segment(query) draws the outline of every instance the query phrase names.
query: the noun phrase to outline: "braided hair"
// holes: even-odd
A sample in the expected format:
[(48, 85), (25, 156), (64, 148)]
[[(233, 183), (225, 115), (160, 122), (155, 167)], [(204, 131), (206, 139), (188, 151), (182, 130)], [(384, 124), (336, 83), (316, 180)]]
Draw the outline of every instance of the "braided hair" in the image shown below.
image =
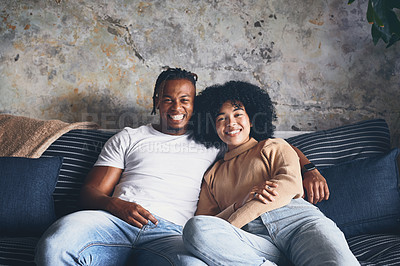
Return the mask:
[(259, 141), (265, 139), (272, 137), (275, 127), (272, 122), (277, 120), (276, 116), (275, 109), (267, 92), (259, 87), (250, 83), (239, 81), (230, 81), (221, 85), (214, 85), (206, 88), (195, 97), (194, 114), (192, 117), (193, 129), (193, 138), (207, 147), (213, 146), (218, 148), (224, 145), (217, 135), (215, 124), (216, 117), (221, 107), (225, 102), (229, 101), (233, 104), (239, 104), (244, 106), (252, 125), (250, 132), (250, 136)]
[(196, 82), (198, 78), (199, 77), (195, 74), (180, 68), (169, 68), (162, 72), (161, 72), (156, 81), (155, 88), (154, 86), (153, 101), (153, 108), (151, 114), (154, 115), (156, 114), (156, 98), (162, 95), (166, 80), (174, 80), (185, 79), (189, 81), (193, 84), (194, 88), (196, 88)]

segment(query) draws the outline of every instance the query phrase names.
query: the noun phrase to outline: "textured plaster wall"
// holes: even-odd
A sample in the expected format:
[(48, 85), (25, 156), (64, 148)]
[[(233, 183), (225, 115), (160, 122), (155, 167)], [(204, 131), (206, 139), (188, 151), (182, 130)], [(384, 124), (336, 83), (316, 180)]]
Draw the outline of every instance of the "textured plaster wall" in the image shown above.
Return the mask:
[(382, 41), (375, 47), (370, 38), (370, 27), (365, 18), (367, 0), (359, 0), (348, 6), (346, 0), (248, 0), (203, 1), (197, 0), (163, 1), (82, 0), (15, 0), (0, 2), (0, 112), (46, 119), (60, 119), (68, 122), (95, 120), (104, 128), (121, 128), (125, 126), (136, 126), (153, 121), (158, 118), (150, 115), (152, 103), (151, 98), (155, 79), (165, 66), (185, 68), (199, 74), (198, 88), (232, 79), (248, 80), (267, 89), (276, 106), (278, 114), (277, 130), (319, 130), (372, 118), (385, 118), (390, 126), (394, 141), (398, 146), (400, 131), (400, 43), (386, 50)]

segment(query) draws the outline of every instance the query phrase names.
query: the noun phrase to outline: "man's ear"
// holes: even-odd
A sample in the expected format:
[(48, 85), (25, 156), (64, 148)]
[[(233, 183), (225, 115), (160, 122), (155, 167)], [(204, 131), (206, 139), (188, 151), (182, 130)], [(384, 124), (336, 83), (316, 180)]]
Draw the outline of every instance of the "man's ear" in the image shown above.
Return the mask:
[(158, 96), (154, 96), (154, 103), (155, 109), (159, 109), (159, 97)]

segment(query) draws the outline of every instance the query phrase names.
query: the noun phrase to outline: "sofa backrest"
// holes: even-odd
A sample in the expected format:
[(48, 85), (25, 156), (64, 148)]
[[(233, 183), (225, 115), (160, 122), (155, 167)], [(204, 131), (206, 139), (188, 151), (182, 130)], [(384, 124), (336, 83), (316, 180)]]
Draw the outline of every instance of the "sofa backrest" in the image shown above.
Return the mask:
[(306, 156), (313, 163), (319, 168), (323, 168), (358, 159), (363, 159), (384, 154), (390, 151), (390, 133), (387, 123), (382, 119), (371, 119), (352, 124), (325, 130), (318, 131), (285, 139), (291, 144), (300, 149)]
[(60, 156), (64, 157), (57, 184), (53, 196), (57, 218), (72, 212), (78, 210), (78, 202), (80, 190), (86, 176), (93, 166), (101, 150), (105, 143), (116, 132), (111, 132), (96, 130), (72, 130), (63, 135), (50, 145), (48, 149), (42, 154), (42, 157)]
[[(390, 136), (388, 126), (383, 119), (374, 119), (331, 129), (296, 136), (287, 139), (287, 141), (300, 149), (317, 167), (322, 168), (357, 159), (367, 158), (383, 154), (390, 150)], [(43, 153), (42, 157), (63, 156), (64, 160), (60, 172), (59, 177), (54, 194), (54, 199), (57, 218), (72, 212), (78, 210), (78, 202), (80, 190), (86, 176), (95, 162), (105, 143), (116, 132), (110, 132), (98, 130), (72, 130), (59, 138)]]

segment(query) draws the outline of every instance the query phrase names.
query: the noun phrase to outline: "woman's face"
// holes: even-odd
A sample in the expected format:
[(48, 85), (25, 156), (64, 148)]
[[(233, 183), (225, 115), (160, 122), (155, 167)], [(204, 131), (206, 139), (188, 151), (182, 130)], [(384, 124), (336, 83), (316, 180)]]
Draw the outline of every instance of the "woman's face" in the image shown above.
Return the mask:
[(222, 105), (216, 118), (216, 127), (217, 133), (219, 137), (222, 141), (228, 145), (228, 149), (231, 150), (244, 143), (249, 140), (250, 129), (252, 125), (249, 118), (244, 106), (239, 102), (232, 104), (229, 100)]

